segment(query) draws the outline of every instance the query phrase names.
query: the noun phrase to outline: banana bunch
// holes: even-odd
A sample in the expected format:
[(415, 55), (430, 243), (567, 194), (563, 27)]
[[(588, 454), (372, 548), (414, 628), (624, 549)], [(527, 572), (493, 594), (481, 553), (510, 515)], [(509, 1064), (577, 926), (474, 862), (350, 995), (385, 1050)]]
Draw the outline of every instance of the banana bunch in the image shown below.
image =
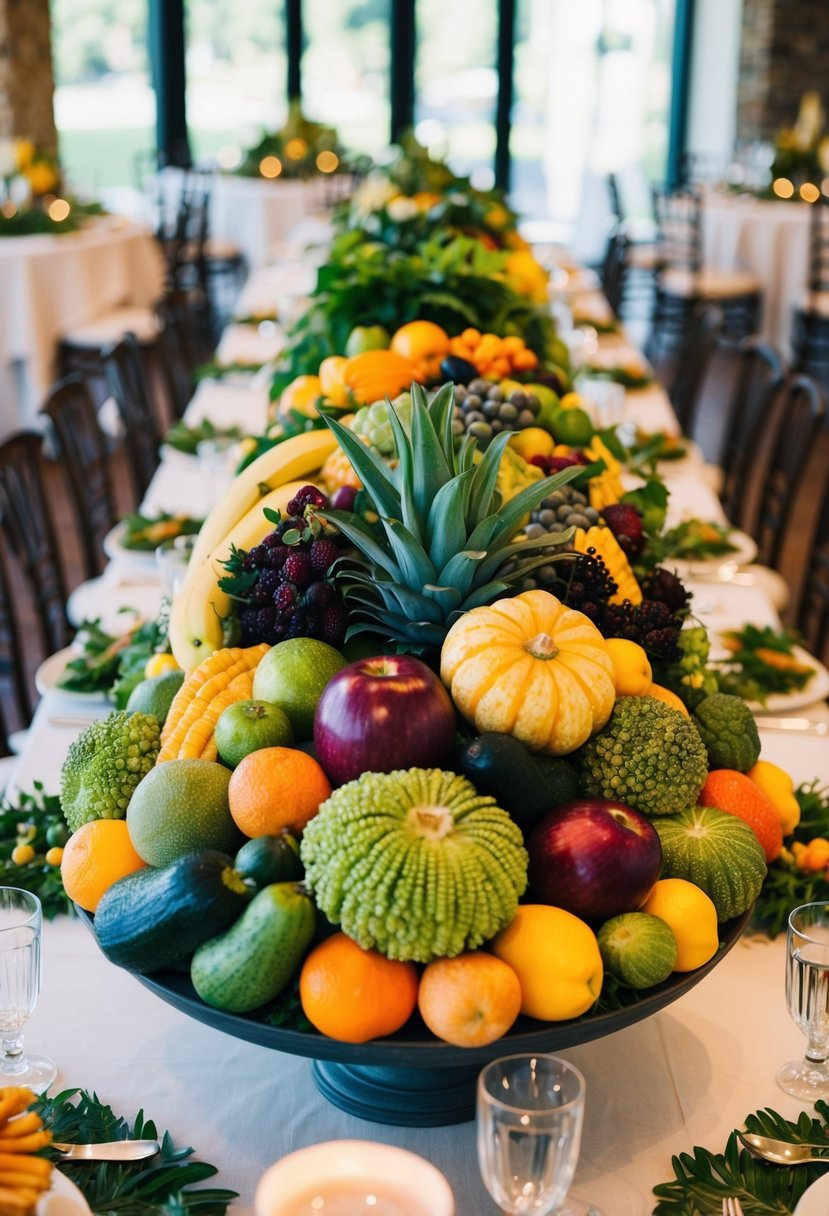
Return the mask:
[(625, 488), (621, 478), (622, 469), (620, 464), (598, 435), (594, 435), (590, 443), (584, 450), (591, 461), (603, 461), (606, 467), (601, 473), (591, 479), (588, 486), (590, 506), (599, 511), (606, 506), (617, 503), (621, 498)]
[(618, 589), (609, 602), (616, 604), (622, 603), (627, 599), (631, 604), (636, 605), (642, 602), (643, 596), (627, 557), (610, 528), (602, 525), (595, 525), (586, 531), (582, 528), (576, 528), (572, 543), (572, 548), (581, 553), (587, 553), (588, 549), (593, 548), (597, 556), (602, 558), (611, 576), (617, 584)]
[(51, 1143), (51, 1133), (44, 1129), (40, 1116), (36, 1112), (23, 1113), (36, 1101), (36, 1096), (30, 1089), (23, 1087), (0, 1088), (0, 1211), (9, 1216), (23, 1216), (33, 1210), (41, 1194), (50, 1188), (53, 1165), (49, 1159), (36, 1154)]
[(225, 496), (211, 511), (197, 537), (184, 583), (172, 604), (170, 622), (170, 644), (177, 663), (186, 671), (191, 671), (223, 644), (223, 622), (230, 612), (230, 599), (217, 585), (223, 572), (221, 564), (230, 554), (232, 548), (250, 550), (274, 527), (264, 516), (264, 508), (282, 511), (299, 489), (313, 479), (336, 446), (332, 433), (328, 429), (306, 432), (286, 440), (265, 452), (238, 476)]

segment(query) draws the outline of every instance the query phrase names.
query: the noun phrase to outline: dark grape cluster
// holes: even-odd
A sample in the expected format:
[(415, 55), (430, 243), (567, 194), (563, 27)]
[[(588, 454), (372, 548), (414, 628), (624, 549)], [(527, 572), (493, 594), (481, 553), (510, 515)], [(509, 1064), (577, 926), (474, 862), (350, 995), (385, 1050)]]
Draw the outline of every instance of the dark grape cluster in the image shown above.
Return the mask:
[(674, 614), (668, 605), (656, 600), (645, 599), (638, 605), (632, 605), (628, 600), (621, 604), (606, 604), (599, 627), (604, 636), (622, 638), (635, 642), (644, 648), (651, 658), (664, 662), (674, 662), (681, 657), (678, 641), (682, 623)]
[(468, 386), (456, 385), (453, 419), (453, 433), (459, 437), (467, 433), (473, 435), (481, 448), (486, 448), (495, 435), (503, 431), (517, 431), (537, 424), (537, 417), (541, 409), (540, 401), (534, 394), (517, 389), (508, 393), (498, 384), (480, 378), (472, 380)]
[(286, 514), (260, 544), (249, 551), (236, 551), (225, 564), (228, 574), (220, 583), (238, 604), (237, 612), (242, 646), (263, 642), (272, 644), (295, 637), (316, 637), (336, 647), (344, 641), (346, 626), (346, 611), (341, 597), (332, 580), (332, 566), (341, 555), (341, 549), (315, 512), (329, 505), (327, 497), (314, 486), (304, 486), (287, 505)]
[(570, 485), (566, 485), (547, 496), (531, 514), (529, 523), (524, 530), (528, 538), (533, 539), (550, 532), (559, 532), (570, 527), (581, 527), (586, 531), (599, 522), (599, 512), (590, 506), (587, 495)]
[(668, 605), (674, 613), (681, 614), (685, 612), (690, 602), (691, 596), (679, 577), (674, 572), (662, 567), (655, 567), (645, 578), (641, 584), (644, 597), (651, 600), (655, 600)]

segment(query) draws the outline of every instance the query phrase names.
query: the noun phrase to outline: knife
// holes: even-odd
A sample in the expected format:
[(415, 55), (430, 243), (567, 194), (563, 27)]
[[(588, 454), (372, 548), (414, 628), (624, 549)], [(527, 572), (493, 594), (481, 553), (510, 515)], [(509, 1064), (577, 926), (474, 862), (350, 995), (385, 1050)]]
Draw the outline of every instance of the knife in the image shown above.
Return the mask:
[(759, 714), (755, 719), (759, 731), (767, 730), (788, 733), (796, 733), (823, 736), (829, 735), (829, 722), (823, 721), (815, 721), (802, 717), (776, 717)]
[(160, 1151), (160, 1144), (154, 1140), (121, 1140), (121, 1141), (87, 1144), (78, 1144), (53, 1142), (51, 1147), (61, 1153), (63, 1161), (136, 1161), (152, 1156)]

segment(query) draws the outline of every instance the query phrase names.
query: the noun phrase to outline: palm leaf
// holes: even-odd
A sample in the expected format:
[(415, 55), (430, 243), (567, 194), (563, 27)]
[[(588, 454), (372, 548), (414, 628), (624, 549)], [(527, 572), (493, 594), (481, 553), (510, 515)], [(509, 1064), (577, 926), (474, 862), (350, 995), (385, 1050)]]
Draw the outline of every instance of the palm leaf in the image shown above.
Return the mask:
[(452, 423), (454, 408), (454, 385), (450, 382), (443, 385), (434, 395), (427, 408), (435, 433), (440, 441), (444, 452), (451, 453), (454, 449), (452, 427)]
[(459, 607), (462, 598), (457, 588), (446, 586), (440, 587), (430, 584), (423, 586), (423, 595), (435, 600), (441, 607), (445, 618), (454, 610)]
[[(516, 540), (489, 554), (481, 567), (481, 574), (487, 578), (491, 577), (501, 569), (503, 565), (513, 557), (520, 558), (527, 553), (540, 549), (551, 549), (569, 543), (576, 529), (572, 527), (558, 533), (551, 533), (537, 538)], [(556, 554), (544, 553), (543, 560), (548, 562), (556, 560)], [(512, 579), (512, 571), (508, 575)]]
[(408, 435), (396, 412), (387, 398), (388, 415), (394, 439), (398, 465), (394, 475), (400, 497), (401, 509), (400, 513), (403, 523), (416, 537), (419, 543), (425, 545), (427, 540), (425, 522), (425, 515), (421, 516), (413, 495), (413, 465), (415, 458)]
[(437, 581), (439, 586), (456, 586), (464, 600), (475, 584), (476, 575), (480, 565), (487, 555), (485, 550), (471, 550), (467, 548), (455, 554), (441, 571)]

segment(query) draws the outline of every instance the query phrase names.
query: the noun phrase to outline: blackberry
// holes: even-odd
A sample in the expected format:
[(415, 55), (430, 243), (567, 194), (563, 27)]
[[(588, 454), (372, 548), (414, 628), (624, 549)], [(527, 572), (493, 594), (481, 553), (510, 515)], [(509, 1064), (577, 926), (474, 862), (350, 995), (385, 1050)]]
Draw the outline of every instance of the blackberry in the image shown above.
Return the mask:
[(261, 609), (257, 614), (256, 627), (260, 634), (266, 635), (272, 631), (277, 621), (277, 611), (272, 605)]
[(250, 550), (247, 555), (247, 560), (251, 563), (254, 569), (260, 569), (264, 568), (266, 559), (269, 551), (263, 545), (259, 545)]
[(253, 605), (261, 607), (269, 602), (272, 593), (265, 587), (263, 587), (261, 581), (252, 588), (249, 598), (249, 602)]
[(297, 550), (289, 554), (282, 567), (281, 575), (284, 581), (292, 583), (299, 589), (305, 589), (312, 581), (314, 570), (311, 556), (307, 553)]
[(336, 596), (334, 588), (329, 584), (323, 581), (312, 582), (308, 588), (304, 597), (304, 603), (310, 608), (317, 610), (321, 610), (329, 606)]
[(270, 596), (280, 584), (280, 573), (277, 569), (267, 568), (260, 574), (255, 591), (263, 590)]
[(295, 588), (290, 584), (281, 584), (273, 595), (273, 604), (280, 615), (287, 613), (297, 601), (297, 593)]
[(691, 596), (679, 578), (674, 572), (662, 567), (656, 567), (647, 576), (641, 584), (645, 598), (667, 604), (673, 613), (680, 614), (685, 612), (689, 604)]
[(680, 656), (678, 640), (682, 622), (674, 615), (666, 604), (654, 600), (644, 599), (641, 604), (635, 606), (626, 601), (620, 605), (607, 605), (602, 617), (600, 628), (605, 637), (619, 637), (638, 643), (654, 658), (664, 662), (675, 662)]
[(285, 561), (291, 550), (286, 548), (280, 541), (279, 545), (265, 550), (264, 569), (279, 571), (283, 566)]
[(281, 545), (281, 538), (278, 532), (275, 530), (265, 537), (261, 543), (266, 548), (270, 549)]
[(286, 510), (288, 515), (294, 517), (303, 517), (306, 507), (310, 506), (315, 509), (320, 509), (328, 506), (328, 497), (314, 485), (306, 485), (300, 489), (294, 497), (288, 502)]
[(340, 556), (340, 550), (334, 541), (324, 537), (313, 541), (310, 548), (311, 567), (315, 573), (324, 574)]
[(335, 647), (341, 645), (345, 637), (346, 619), (346, 613), (342, 602), (338, 601), (330, 605), (321, 615), (320, 621), (321, 625), (321, 639)]

